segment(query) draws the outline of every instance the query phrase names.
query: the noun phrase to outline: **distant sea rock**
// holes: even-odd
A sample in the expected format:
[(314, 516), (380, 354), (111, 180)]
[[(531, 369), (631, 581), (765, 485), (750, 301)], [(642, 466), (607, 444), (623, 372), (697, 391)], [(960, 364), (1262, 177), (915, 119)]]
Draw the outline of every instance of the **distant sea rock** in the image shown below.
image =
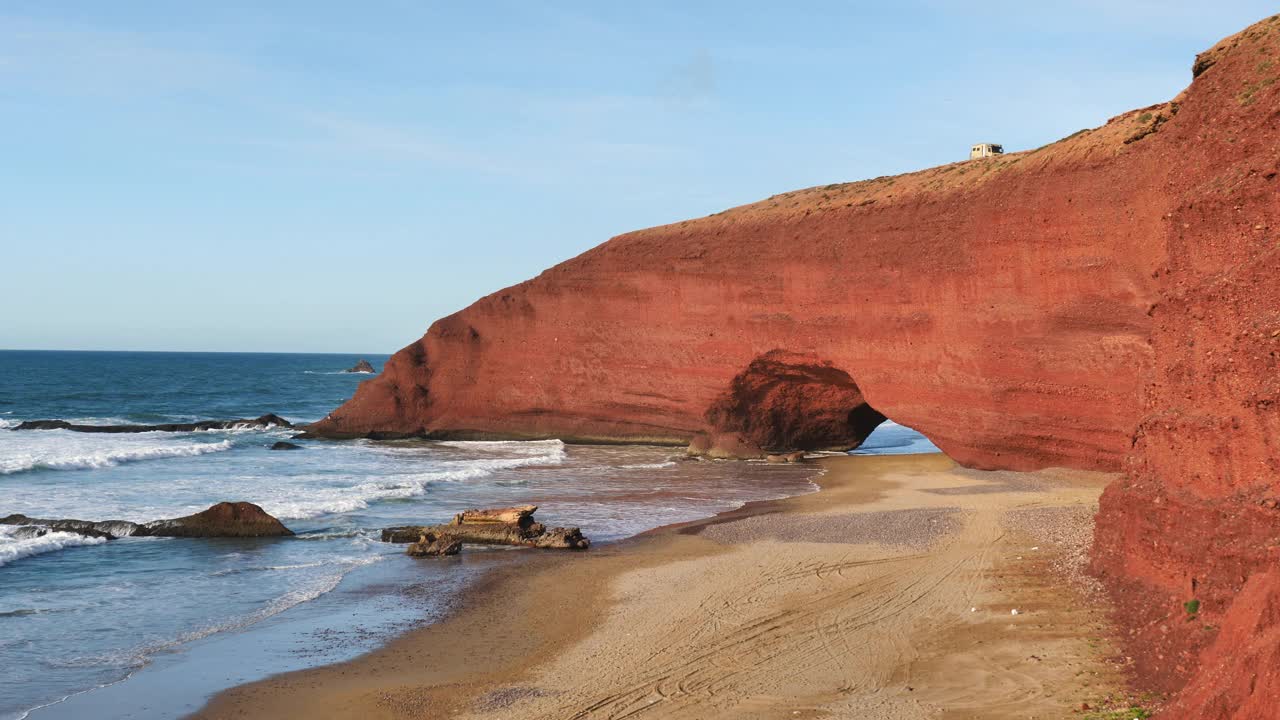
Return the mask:
[(87, 433), (131, 433), (154, 432), (186, 432), (276, 427), (293, 428), (293, 424), (276, 414), (267, 414), (257, 418), (249, 419), (211, 420), (188, 423), (174, 423), (151, 425), (91, 425), (75, 424), (62, 420), (39, 420), (25, 421), (11, 430), (64, 430)]
[(286, 441), (276, 441), (269, 449), (274, 451), (281, 450), (298, 450), (303, 449), (302, 446)]
[(372, 365), (365, 359), (360, 359), (356, 364), (356, 365), (346, 370), (347, 373), (351, 373), (374, 374), (376, 371)]

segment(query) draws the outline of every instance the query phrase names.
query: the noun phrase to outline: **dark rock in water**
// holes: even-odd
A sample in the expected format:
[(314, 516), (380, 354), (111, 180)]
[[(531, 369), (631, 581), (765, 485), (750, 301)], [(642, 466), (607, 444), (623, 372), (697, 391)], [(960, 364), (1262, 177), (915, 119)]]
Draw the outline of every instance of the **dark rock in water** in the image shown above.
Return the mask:
[(292, 428), (293, 424), (276, 414), (267, 414), (256, 418), (248, 419), (212, 420), (189, 423), (175, 423), (151, 425), (88, 425), (74, 424), (61, 420), (36, 420), (24, 422), (11, 429), (16, 430), (65, 430), (88, 433), (130, 433), (153, 432), (189, 432), (215, 430), (279, 427)]
[(346, 370), (347, 373), (357, 373), (372, 374), (376, 372), (373, 366), (366, 359), (360, 359), (355, 366)]
[(131, 536), (138, 533), (141, 526), (136, 523), (118, 520), (97, 522), (69, 519), (60, 519), (56, 520), (33, 518), (20, 514), (15, 514), (0, 518), (0, 525), (16, 525), (42, 528), (48, 531), (70, 532), (89, 537), (103, 537), (114, 538)]
[(290, 536), (294, 534), (277, 519), (264, 511), (260, 506), (247, 502), (221, 502), (202, 512), (180, 518), (154, 521), (144, 525), (145, 535), (161, 537), (267, 537)]
[(222, 502), (200, 513), (179, 518), (158, 520), (143, 524), (119, 520), (101, 521), (97, 522), (69, 519), (40, 519), (18, 514), (0, 518), (0, 524), (9, 525), (34, 526), (52, 531), (72, 532), (90, 537), (104, 537), (115, 538), (132, 536), (141, 537), (269, 537), (290, 536), (294, 534), (278, 520), (254, 504), (246, 502)]
[[(16, 530), (10, 537), (19, 540), (32, 539), (44, 536), (52, 532), (59, 532), (59, 530), (49, 527), (34, 525), (23, 525)], [(104, 532), (89, 528), (74, 531), (62, 530), (60, 532), (72, 532), (87, 537), (101, 537), (109, 540), (115, 538), (110, 533)]]
[(286, 441), (278, 441), (271, 446), (270, 445), (270, 450), (297, 450), (302, 449), (302, 446)]
[(49, 528), (29, 525), (19, 527), (9, 536), (17, 540), (23, 540), (37, 538), (52, 532)]

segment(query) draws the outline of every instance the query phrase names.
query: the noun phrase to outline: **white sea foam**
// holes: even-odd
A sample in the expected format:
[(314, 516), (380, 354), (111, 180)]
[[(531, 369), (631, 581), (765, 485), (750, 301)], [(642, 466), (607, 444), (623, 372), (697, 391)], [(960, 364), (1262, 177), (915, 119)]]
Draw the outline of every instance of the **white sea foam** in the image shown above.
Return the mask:
[(344, 370), (334, 371), (318, 371), (304, 370), (302, 374), (315, 375), (346, 375), (365, 376), (377, 374), (376, 373), (364, 371), (353, 372)]
[(663, 462), (631, 464), (617, 466), (618, 469), (629, 470), (637, 470), (662, 469), (676, 466), (677, 462), (673, 460)]
[(78, 534), (66, 532), (51, 532), (38, 537), (22, 539), (14, 538), (13, 534), (18, 528), (14, 526), (0, 526), (0, 567), (23, 558), (56, 551), (69, 547), (104, 544), (108, 539), (99, 537), (86, 537)]
[(276, 570), (305, 569), (322, 565), (335, 567), (337, 571), (316, 577), (269, 602), (257, 611), (246, 616), (192, 630), (171, 641), (148, 647), (140, 653), (146, 656), (167, 648), (197, 640), (219, 632), (246, 627), (285, 611), (297, 605), (315, 599), (336, 588), (345, 575), (356, 568), (381, 561), (385, 555), (331, 558), (322, 563), (312, 563), (289, 566), (277, 566), (257, 569)]
[(557, 449), (563, 453), (566, 443), (557, 439), (547, 439), (549, 440), (507, 441), (442, 441), (437, 444), (448, 447), (486, 451), (503, 451), (523, 453), (544, 453), (551, 449)]
[(252, 572), (275, 572), (314, 568), (332, 565), (336, 562), (342, 562), (341, 559), (327, 559), (319, 561), (306, 563), (285, 564), (281, 565), (253, 566), (229, 568), (212, 572), (210, 576), (215, 577)]
[[(522, 444), (520, 451), (539, 453), (515, 457), (441, 461), (437, 470), (411, 474), (403, 474), (380, 480), (363, 482), (346, 488), (325, 488), (310, 490), (303, 497), (291, 490), (285, 498), (265, 499), (260, 503), (267, 512), (283, 520), (305, 520), (331, 514), (352, 512), (368, 508), (370, 504), (380, 501), (409, 499), (425, 495), (430, 485), (437, 483), (460, 483), (477, 481), (501, 472), (526, 467), (557, 465), (564, 462), (566, 455), (564, 444), (557, 440)], [(507, 479), (508, 484), (519, 483), (520, 479)]]
[(324, 595), (337, 587), (346, 574), (359, 567), (382, 561), (384, 555), (360, 557), (339, 557), (316, 563), (260, 568), (249, 568), (249, 570), (283, 570), (312, 568), (323, 565), (336, 568), (334, 572), (310, 578), (301, 585), (268, 602), (253, 613), (189, 630), (173, 638), (129, 649), (105, 653), (42, 659), (47, 666), (63, 668), (90, 667), (110, 667), (135, 670), (147, 664), (151, 657), (157, 653), (222, 632), (244, 628)]
[(232, 443), (229, 439), (218, 442), (184, 442), (150, 437), (81, 435), (64, 431), (48, 431), (18, 438), (5, 438), (6, 442), (0, 445), (0, 475), (16, 473), (38, 469), (71, 470), (105, 468), (128, 462), (168, 458), (197, 456), (231, 449)]

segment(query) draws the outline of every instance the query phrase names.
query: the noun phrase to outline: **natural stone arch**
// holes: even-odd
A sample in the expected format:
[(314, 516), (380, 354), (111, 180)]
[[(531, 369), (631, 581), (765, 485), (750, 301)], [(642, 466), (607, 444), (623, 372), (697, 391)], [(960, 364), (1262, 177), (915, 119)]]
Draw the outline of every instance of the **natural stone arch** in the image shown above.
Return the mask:
[(856, 448), (887, 418), (867, 404), (854, 379), (847, 372), (812, 354), (775, 349), (757, 357), (731, 381), (728, 388), (708, 408), (705, 415), (710, 430), (691, 441), (690, 452), (717, 457), (756, 457), (799, 450), (825, 450), (846, 451)]

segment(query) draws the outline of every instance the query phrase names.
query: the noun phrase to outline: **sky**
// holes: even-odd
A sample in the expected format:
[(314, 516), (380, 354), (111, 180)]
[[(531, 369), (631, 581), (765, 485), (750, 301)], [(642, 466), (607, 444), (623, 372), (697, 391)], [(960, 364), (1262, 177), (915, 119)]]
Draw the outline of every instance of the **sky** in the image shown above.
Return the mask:
[(0, 14), (0, 348), (389, 353), (413, 341), (435, 320), (626, 231), (702, 216), (792, 189), (905, 172), (963, 159), (972, 142), (1001, 142), (1007, 151), (1037, 147), (1126, 111), (1170, 99), (1188, 84), (1194, 54), (1276, 10), (1273, 3), (1248, 0), (1068, 0), (1052, 3), (910, 0), (894, 2), (493, 2), (222, 0), (204, 3), (3, 0)]

